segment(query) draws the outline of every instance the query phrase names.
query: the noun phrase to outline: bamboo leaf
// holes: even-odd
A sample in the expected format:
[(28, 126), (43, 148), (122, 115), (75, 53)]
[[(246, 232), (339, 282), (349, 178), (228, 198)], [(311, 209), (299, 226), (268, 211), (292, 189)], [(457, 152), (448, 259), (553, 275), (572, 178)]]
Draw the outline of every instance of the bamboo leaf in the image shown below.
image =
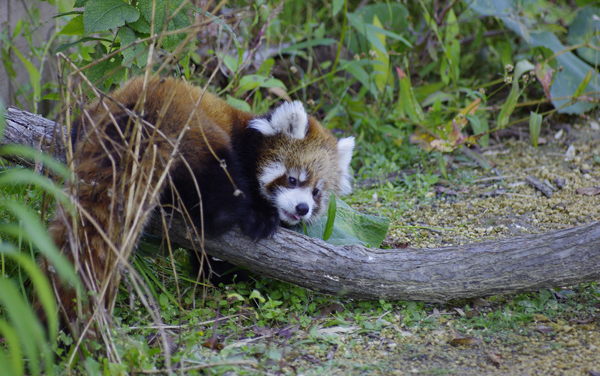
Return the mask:
[(336, 203), (335, 195), (333, 193), (330, 199), (328, 207), (327, 218), (323, 235), (323, 240), (327, 241), (330, 237), (333, 231), (337, 208)]

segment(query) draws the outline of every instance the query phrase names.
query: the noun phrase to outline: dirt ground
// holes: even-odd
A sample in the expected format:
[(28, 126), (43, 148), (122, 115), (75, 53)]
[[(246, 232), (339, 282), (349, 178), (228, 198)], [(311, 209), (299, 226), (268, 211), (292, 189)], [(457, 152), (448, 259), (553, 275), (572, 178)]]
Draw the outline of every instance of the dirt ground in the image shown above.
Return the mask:
[[(400, 316), (391, 314), (383, 318), (383, 329), (376, 333), (334, 334), (335, 340), (347, 344), (323, 361), (324, 352), (315, 345), (314, 352), (298, 357), (298, 367), (305, 370), (304, 375), (319, 374), (343, 375), (350, 374), (412, 375), (417, 374), (446, 375), (600, 375), (600, 292), (594, 284), (585, 289), (594, 289), (595, 301), (586, 299), (590, 295), (581, 295), (577, 287), (564, 287), (565, 294), (572, 293), (580, 301), (572, 304), (572, 309), (562, 305), (561, 299), (570, 299), (556, 292), (538, 314), (529, 315), (527, 320), (512, 318), (509, 304), (515, 297), (497, 297), (466, 302), (474, 317), (465, 325), (464, 301), (453, 305), (424, 307), (431, 315), (422, 322), (430, 324), (407, 327)], [(531, 146), (526, 131), (513, 131), (514, 135), (500, 140), (481, 152), (493, 168), (487, 171), (477, 168), (470, 184), (442, 184), (428, 194), (438, 196), (427, 204), (416, 204), (392, 225), (429, 226), (435, 229), (421, 229), (415, 232), (400, 228), (391, 231), (389, 241), (422, 248), (509, 237), (580, 225), (600, 220), (600, 130), (596, 121), (582, 119), (578, 125), (555, 124), (541, 136), (541, 145), (536, 149)], [(552, 195), (547, 196), (527, 182), (529, 175), (537, 178)], [(472, 160), (456, 156), (453, 167), (460, 169), (476, 164)], [(520, 304), (540, 304), (541, 294), (531, 300), (523, 300)], [(316, 359), (315, 364), (304, 369), (308, 355)], [(555, 302), (564, 308), (555, 310), (550, 305)], [(542, 312), (560, 312), (550, 318)], [(382, 207), (391, 203), (379, 202), (374, 206)]]

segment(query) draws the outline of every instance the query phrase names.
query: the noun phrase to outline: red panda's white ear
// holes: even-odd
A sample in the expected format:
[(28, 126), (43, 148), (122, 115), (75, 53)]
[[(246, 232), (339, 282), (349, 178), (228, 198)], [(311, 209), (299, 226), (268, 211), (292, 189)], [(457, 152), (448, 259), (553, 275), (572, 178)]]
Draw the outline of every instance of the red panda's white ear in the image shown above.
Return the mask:
[(337, 147), (338, 151), (339, 159), (340, 179), (339, 188), (340, 189), (339, 194), (343, 195), (351, 193), (352, 189), (351, 187), (352, 177), (349, 170), (351, 160), (355, 143), (354, 137), (350, 137), (346, 138), (340, 139), (339, 138)]
[(266, 136), (273, 136), (282, 133), (291, 138), (302, 139), (306, 136), (308, 125), (308, 116), (300, 100), (291, 102), (286, 102), (273, 111), (269, 117), (253, 119), (250, 123), (249, 127), (255, 129)]

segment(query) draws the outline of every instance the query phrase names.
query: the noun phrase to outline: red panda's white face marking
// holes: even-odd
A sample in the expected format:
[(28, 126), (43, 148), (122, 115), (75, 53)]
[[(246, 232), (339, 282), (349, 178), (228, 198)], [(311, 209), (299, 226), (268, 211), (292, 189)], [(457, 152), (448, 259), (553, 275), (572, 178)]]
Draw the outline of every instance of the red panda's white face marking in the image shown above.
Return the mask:
[(302, 139), (306, 136), (306, 132), (308, 127), (308, 116), (301, 101), (285, 102), (272, 112), (270, 117), (254, 119), (250, 123), (249, 127), (257, 130), (265, 136), (274, 136), (282, 133), (291, 138), (296, 139)]
[(310, 174), (306, 169), (286, 168), (282, 162), (272, 162), (264, 168), (262, 173), (259, 176), (261, 194), (277, 208), (280, 220), (289, 225), (295, 225), (302, 221), (309, 223), (323, 213), (319, 205), (319, 200), (323, 195), (325, 186), (325, 182), (322, 180), (315, 182), (311, 180)]

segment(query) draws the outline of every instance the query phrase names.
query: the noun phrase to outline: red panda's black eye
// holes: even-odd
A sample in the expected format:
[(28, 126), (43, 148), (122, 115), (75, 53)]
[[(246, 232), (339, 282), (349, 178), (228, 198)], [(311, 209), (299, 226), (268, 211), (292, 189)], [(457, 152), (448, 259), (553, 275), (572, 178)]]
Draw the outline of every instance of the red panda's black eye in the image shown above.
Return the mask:
[(293, 177), (290, 176), (288, 179), (288, 181), (290, 185), (290, 186), (295, 187), (297, 184), (297, 179)]
[(320, 191), (318, 188), (315, 188), (312, 193), (314, 197), (315, 196), (318, 195)]

